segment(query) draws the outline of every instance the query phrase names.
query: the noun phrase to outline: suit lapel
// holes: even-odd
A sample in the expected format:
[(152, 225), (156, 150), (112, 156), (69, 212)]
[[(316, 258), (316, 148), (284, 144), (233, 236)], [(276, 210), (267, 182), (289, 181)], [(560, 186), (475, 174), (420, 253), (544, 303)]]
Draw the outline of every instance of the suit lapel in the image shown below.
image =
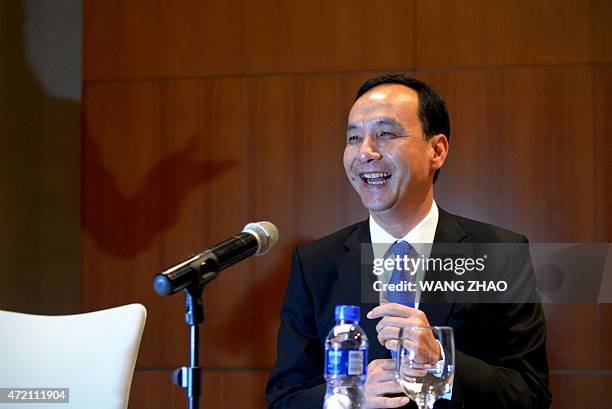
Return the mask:
[[(444, 244), (457, 243), (461, 242), (465, 237), (465, 232), (455, 216), (439, 208), (439, 217), (431, 253), (430, 258), (444, 257), (444, 251), (442, 247)], [(424, 294), (419, 309), (425, 312), (431, 325), (447, 325), (454, 306), (454, 302), (449, 302), (445, 298), (444, 293), (435, 293), (433, 294)], [(436, 280), (440, 278), (437, 273), (433, 271), (428, 271), (425, 276), (427, 280)]]
[(361, 243), (369, 243), (369, 228), (367, 222), (359, 223), (353, 232), (344, 243), (345, 248), (345, 252), (335, 258), (338, 273), (338, 277), (342, 295), (344, 300), (348, 300), (352, 304), (357, 305), (361, 304), (361, 292), (359, 274), (361, 269), (362, 251)]
[[(389, 353), (377, 340), (376, 326), (379, 320), (370, 320), (364, 315), (378, 304), (378, 295), (373, 289), (374, 276), (372, 272), (373, 255), (368, 220), (358, 224), (344, 244), (346, 251), (336, 257), (336, 264), (343, 302), (349, 302), (353, 305), (361, 305), (362, 310), (360, 324), (365, 331), (369, 339), (369, 361), (389, 357)], [(465, 232), (458, 222), (455, 216), (439, 208), (439, 219), (430, 257), (442, 255), (440, 244), (459, 243), (465, 238)], [(420, 304), (419, 308), (425, 312), (431, 325), (446, 325), (452, 312), (454, 304), (445, 302), (443, 298), (432, 299), (425, 297)], [(429, 276), (430, 272), (425, 275)]]
[(378, 304), (378, 294), (373, 290), (374, 277), (372, 273), (373, 257), (368, 220), (358, 224), (354, 231), (347, 239), (344, 244), (346, 252), (336, 257), (336, 264), (343, 300), (348, 300), (352, 305), (361, 305), (361, 314), (360, 325), (365, 331), (369, 340), (368, 360), (387, 358), (387, 351), (377, 340), (376, 324), (380, 321), (366, 318), (366, 314)]
[(466, 234), (455, 216), (439, 208), (439, 218), (434, 239), (434, 243), (452, 243), (461, 242), (465, 238)]

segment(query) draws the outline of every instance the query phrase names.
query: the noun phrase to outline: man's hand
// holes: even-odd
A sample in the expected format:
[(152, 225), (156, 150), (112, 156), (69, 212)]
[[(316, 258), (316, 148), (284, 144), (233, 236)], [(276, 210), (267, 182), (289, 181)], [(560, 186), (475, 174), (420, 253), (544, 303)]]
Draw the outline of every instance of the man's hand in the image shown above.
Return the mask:
[[(383, 303), (370, 311), (366, 316), (371, 319), (382, 318), (377, 325), (378, 341), (386, 348), (393, 351), (397, 351), (400, 329), (407, 326), (419, 326), (428, 327), (430, 324), (424, 312), (418, 309), (394, 303)], [(430, 331), (416, 331), (406, 334), (409, 338), (408, 344), (415, 352), (417, 359), (420, 357), (421, 363), (432, 363), (437, 362), (440, 358), (440, 346)]]
[(401, 388), (395, 377), (396, 372), (394, 359), (377, 359), (370, 362), (367, 369), (367, 375), (365, 387), (365, 409), (393, 408), (398, 408), (406, 405), (410, 400), (406, 397), (386, 397), (383, 395), (402, 393)]

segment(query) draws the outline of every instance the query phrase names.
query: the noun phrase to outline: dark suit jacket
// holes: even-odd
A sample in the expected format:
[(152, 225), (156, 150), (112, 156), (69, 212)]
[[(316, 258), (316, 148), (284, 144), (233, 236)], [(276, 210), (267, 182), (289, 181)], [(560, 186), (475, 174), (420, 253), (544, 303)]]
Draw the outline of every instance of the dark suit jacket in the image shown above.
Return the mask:
[[(281, 323), (278, 336), (277, 357), (266, 388), (266, 397), (269, 408), (306, 409), (321, 408), (325, 391), (325, 382), (323, 377), (325, 337), (334, 324), (334, 307), (338, 304), (362, 305), (361, 324), (369, 339), (368, 361), (389, 357), (389, 352), (379, 344), (375, 327), (379, 320), (369, 320), (364, 315), (376, 305), (363, 303), (364, 286), (359, 276), (362, 269), (362, 244), (371, 242), (368, 221), (363, 221), (314, 242), (298, 248), (293, 253), (292, 268), (281, 311)], [(538, 303), (470, 304), (453, 302), (447, 303), (427, 303), (422, 299), (420, 307), (426, 314), (431, 325), (449, 325), (454, 328), (456, 349), (455, 376), (451, 408), (549, 408), (551, 400), (548, 384), (548, 368), (545, 348), (546, 330), (542, 306)], [(453, 215), (440, 209), (432, 254), (436, 251), (436, 243), (527, 243), (524, 236), (487, 224)], [(531, 268), (530, 257), (511, 257), (509, 270)]]

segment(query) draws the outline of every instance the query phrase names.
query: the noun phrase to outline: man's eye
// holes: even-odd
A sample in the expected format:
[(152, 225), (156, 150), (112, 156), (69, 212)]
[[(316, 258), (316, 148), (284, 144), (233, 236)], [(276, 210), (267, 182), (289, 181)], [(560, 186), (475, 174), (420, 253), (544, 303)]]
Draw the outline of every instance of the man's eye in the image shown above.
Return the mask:
[(385, 131), (381, 132), (377, 135), (377, 138), (387, 139), (391, 139), (397, 137), (397, 135), (391, 132)]
[(350, 143), (356, 143), (360, 141), (361, 139), (361, 137), (356, 135), (349, 135), (351, 136), (347, 136), (347, 142)]

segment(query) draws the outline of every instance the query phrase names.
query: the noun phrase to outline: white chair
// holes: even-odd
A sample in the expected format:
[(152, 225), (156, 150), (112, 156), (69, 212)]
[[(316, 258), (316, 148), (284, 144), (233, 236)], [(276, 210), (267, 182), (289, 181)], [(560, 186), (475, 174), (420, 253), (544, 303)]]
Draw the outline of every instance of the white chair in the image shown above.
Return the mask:
[(46, 316), (0, 311), (0, 388), (69, 388), (69, 404), (45, 403), (27, 404), (19, 403), (12, 404), (0, 403), (0, 408), (12, 407), (16, 409), (35, 408), (127, 409), (131, 383), (146, 316), (146, 309), (141, 304), (131, 304), (115, 308), (83, 314), (60, 316)]

